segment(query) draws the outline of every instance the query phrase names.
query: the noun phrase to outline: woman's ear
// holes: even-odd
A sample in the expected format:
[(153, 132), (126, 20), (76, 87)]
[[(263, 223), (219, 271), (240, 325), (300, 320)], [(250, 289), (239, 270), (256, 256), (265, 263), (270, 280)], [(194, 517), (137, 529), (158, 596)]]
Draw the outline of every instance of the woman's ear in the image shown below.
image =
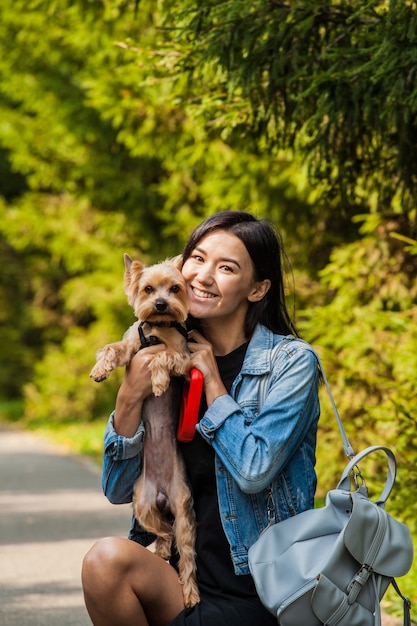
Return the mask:
[(268, 279), (264, 280), (256, 283), (254, 288), (248, 296), (248, 300), (251, 302), (257, 302), (263, 299), (266, 294), (270, 288), (272, 282)]

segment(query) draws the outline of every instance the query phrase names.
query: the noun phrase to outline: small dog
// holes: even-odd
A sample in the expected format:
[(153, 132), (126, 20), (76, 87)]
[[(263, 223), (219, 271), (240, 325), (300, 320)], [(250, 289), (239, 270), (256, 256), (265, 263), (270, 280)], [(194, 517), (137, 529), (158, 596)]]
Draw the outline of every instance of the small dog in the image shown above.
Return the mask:
[(124, 284), (125, 292), (138, 320), (125, 332), (122, 341), (108, 344), (97, 352), (95, 365), (89, 376), (97, 382), (105, 380), (116, 367), (128, 365), (133, 357), (143, 345), (154, 343), (162, 343), (166, 345), (166, 350), (157, 354), (150, 365), (153, 394), (160, 397), (168, 388), (172, 375), (181, 376), (187, 374), (190, 368), (190, 359), (186, 341), (186, 333), (181, 325), (187, 319), (188, 309), (185, 282), (180, 271), (182, 256), (148, 267), (137, 261), (133, 261), (129, 255), (124, 254), (125, 265)]
[(196, 528), (192, 497), (186, 478), (184, 463), (178, 452), (175, 432), (180, 410), (182, 382), (180, 378), (189, 372), (191, 363), (186, 341), (187, 334), (181, 325), (186, 319), (188, 312), (185, 282), (180, 270), (182, 259), (178, 257), (153, 266), (147, 267), (125, 254), (124, 290), (138, 320), (124, 334), (122, 341), (106, 345), (97, 352), (97, 361), (89, 376), (98, 382), (105, 380), (116, 367), (127, 365), (141, 347), (157, 342), (165, 344), (167, 348), (154, 356), (150, 365), (153, 394), (144, 401), (142, 409), (142, 422), (145, 428), (144, 446), (142, 453), (142, 471), (134, 486), (133, 505), (135, 517), (144, 529), (156, 535), (155, 552), (167, 561), (170, 557), (174, 538), (179, 557), (178, 568), (183, 590), (185, 607), (194, 606), (200, 599), (196, 578), (195, 548)]

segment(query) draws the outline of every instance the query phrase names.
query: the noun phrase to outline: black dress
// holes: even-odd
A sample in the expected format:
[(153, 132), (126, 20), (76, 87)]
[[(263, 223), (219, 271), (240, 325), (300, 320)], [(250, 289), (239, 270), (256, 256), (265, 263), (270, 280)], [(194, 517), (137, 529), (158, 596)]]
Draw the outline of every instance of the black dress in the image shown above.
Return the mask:
[[(276, 626), (276, 619), (262, 605), (256, 593), (251, 575), (237, 576), (234, 572), (230, 554), (230, 548), (223, 530), (219, 513), (214, 463), (214, 450), (197, 433), (192, 442), (180, 445), (184, 458), (193, 494), (197, 523), (196, 551), (197, 555), (197, 575), (201, 601), (197, 606), (183, 610), (168, 626)], [(241, 368), (247, 347), (247, 343), (228, 355), (216, 359), (225, 388), (229, 391), (234, 379)], [(205, 412), (204, 400), (200, 409), (200, 416)]]

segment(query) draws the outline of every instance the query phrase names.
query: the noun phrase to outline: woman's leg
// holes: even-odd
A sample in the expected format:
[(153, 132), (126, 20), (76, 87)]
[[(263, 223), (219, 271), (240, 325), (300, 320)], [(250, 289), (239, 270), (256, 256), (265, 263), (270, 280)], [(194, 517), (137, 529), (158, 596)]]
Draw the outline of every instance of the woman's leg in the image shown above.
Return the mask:
[(98, 541), (85, 556), (83, 564), (82, 579), (86, 606), (94, 626), (166, 626), (184, 607), (182, 590), (176, 570), (161, 558), (132, 540), (110, 537)]

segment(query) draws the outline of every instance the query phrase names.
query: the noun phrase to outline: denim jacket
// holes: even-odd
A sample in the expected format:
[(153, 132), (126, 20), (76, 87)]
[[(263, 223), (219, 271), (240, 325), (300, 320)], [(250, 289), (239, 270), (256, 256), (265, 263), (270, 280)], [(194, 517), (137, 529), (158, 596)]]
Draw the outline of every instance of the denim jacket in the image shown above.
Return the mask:
[[(318, 396), (319, 371), (316, 356), (308, 344), (289, 336), (271, 364), (271, 351), (284, 337), (273, 333), (259, 324), (249, 343), (242, 368), (232, 386), (230, 394), (220, 396), (210, 405), (197, 427), (200, 434), (215, 451), (215, 466), (220, 516), (229, 545), (236, 575), (249, 573), (247, 552), (271, 519), (279, 521), (313, 507), (316, 484), (315, 455), (317, 425), (320, 412)], [(140, 456), (143, 445), (144, 431), (142, 424), (130, 440), (116, 434), (111, 415), (105, 435), (103, 474), (103, 490), (112, 503), (126, 503), (132, 500), (133, 485), (140, 472)], [(266, 394), (263, 406), (259, 406), (259, 382), (267, 376)]]

